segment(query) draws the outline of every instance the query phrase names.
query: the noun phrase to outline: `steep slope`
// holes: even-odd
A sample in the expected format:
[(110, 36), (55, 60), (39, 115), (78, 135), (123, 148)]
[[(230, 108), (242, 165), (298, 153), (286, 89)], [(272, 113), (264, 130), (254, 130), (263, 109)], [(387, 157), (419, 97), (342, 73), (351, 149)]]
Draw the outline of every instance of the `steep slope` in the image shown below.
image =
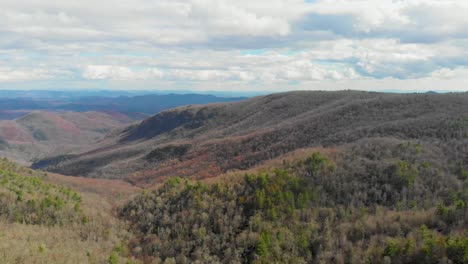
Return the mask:
[(0, 121), (0, 141), (1, 139), (0, 155), (15, 159), (16, 160), (26, 162), (32, 159), (37, 159), (49, 155), (55, 155), (65, 153), (79, 149), (101, 138), (110, 131), (117, 128), (134, 122), (134, 119), (120, 113), (112, 113), (90, 112), (79, 113), (71, 112), (56, 112), (34, 111), (14, 120), (4, 120)]
[(468, 262), (468, 205), (468, 162), (463, 160), (468, 154), (466, 146), (421, 144), (418, 140), (399, 140), (392, 138), (362, 139), (334, 148), (311, 149), (303, 150), (272, 167), (234, 173), (209, 180), (193, 181), (176, 177), (169, 179), (155, 191), (142, 193), (120, 210), (121, 217), (129, 221), (133, 232), (137, 235), (131, 244), (135, 254), (148, 263), (160, 262), (193, 263), (386, 263), (449, 263), (464, 264)]
[[(105, 185), (108, 189), (104, 191), (91, 187), (77, 179), (73, 179), (74, 183), (69, 185), (67, 177), (56, 175), (50, 176), (43, 172), (35, 171), (20, 166), (5, 159), (0, 159), (0, 263), (128, 263), (137, 263), (122, 255), (126, 249), (125, 245), (130, 237), (123, 223), (112, 214), (113, 207), (122, 201), (122, 197), (129, 197), (138, 190), (121, 182), (98, 180), (93, 181), (93, 186)], [(71, 190), (70, 185), (76, 188)]]
[(304, 91), (275, 94), (251, 99), (243, 102), (181, 107), (162, 112), (136, 125), (131, 126), (103, 140), (94, 150), (77, 155), (59, 157), (38, 162), (35, 166), (69, 175), (80, 175), (93, 177), (124, 178), (140, 185), (151, 185), (169, 176), (177, 176), (203, 178), (215, 176), (230, 170), (250, 168), (260, 163), (300, 148), (319, 146), (335, 146), (365, 138), (390, 136), (399, 139), (417, 139), (423, 141), (466, 141), (468, 130), (468, 93), (448, 94), (389, 94), (346, 91), (342, 92), (308, 92)]

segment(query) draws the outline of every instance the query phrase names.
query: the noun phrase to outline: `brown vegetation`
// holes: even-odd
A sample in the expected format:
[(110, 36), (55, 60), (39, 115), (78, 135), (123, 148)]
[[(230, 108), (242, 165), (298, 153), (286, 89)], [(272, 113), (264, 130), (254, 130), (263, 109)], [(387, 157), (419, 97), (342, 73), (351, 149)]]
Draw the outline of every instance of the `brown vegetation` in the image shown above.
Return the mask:
[[(127, 232), (124, 224), (114, 216), (114, 206), (128, 199), (135, 189), (119, 182), (99, 180), (93, 181), (78, 179), (65, 179), (64, 176), (53, 175), (31, 170), (3, 159), (0, 162), (0, 263), (129, 263), (138, 263), (126, 254), (126, 241), (131, 240), (131, 234)], [(74, 191), (70, 186), (78, 187), (79, 192)], [(91, 186), (98, 183), (102, 185)]]
[(260, 172), (231, 174), (207, 183), (176, 178), (168, 179), (163, 186), (152, 192), (145, 192), (126, 205), (121, 211), (121, 216), (131, 222), (131, 229), (137, 232), (137, 238), (130, 244), (132, 252), (146, 263), (170, 261), (177, 263), (457, 263), (468, 263), (468, 206), (468, 175), (465, 161), (456, 159), (457, 155), (440, 155), (444, 150), (415, 142), (381, 138), (362, 141), (331, 150), (325, 149), (320, 152), (304, 150), (269, 168), (264, 167)]
[(47, 156), (63, 154), (84, 149), (91, 143), (102, 138), (109, 132), (122, 126), (127, 125), (135, 120), (123, 114), (111, 114), (99, 112), (86, 112), (82, 113), (72, 112), (56, 112), (34, 111), (26, 114), (14, 120), (0, 120), (0, 155), (17, 161), (26, 164), (30, 162)]
[[(171, 176), (179, 176), (196, 178), (213, 177), (230, 170), (245, 170), (298, 149), (324, 146), (328, 148), (368, 138), (390, 137), (398, 139), (416, 139), (426, 142), (441, 142), (465, 140), (468, 134), (468, 93), (448, 94), (392, 94), (357, 92), (347, 92), (292, 92), (259, 97), (242, 102), (201, 106), (182, 107), (163, 112), (106, 139), (92, 151), (73, 156), (48, 159), (36, 164), (36, 166), (68, 175), (128, 179), (134, 183), (147, 186)], [(162, 151), (171, 152), (170, 146), (183, 146), (190, 145), (188, 150), (175, 156)], [(148, 159), (148, 155), (158, 149), (161, 159)]]

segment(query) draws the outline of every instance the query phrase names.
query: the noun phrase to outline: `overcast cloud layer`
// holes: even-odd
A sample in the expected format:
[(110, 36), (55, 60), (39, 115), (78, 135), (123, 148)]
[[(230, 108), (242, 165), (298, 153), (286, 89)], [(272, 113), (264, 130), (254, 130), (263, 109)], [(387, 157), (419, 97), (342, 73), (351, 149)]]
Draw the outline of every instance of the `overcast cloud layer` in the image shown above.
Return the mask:
[(52, 1), (48, 0), (32, 0), (22, 1), (0, 0), (0, 89), (61, 89), (74, 88), (211, 90), (268, 91), (303, 89), (322, 89), (331, 90), (344, 89), (422, 91), (429, 90), (466, 91), (468, 82), (468, 0), (317, 0), (313, 1), (279, 0), (167, 0), (135, 0), (131, 1), (111, 0)]

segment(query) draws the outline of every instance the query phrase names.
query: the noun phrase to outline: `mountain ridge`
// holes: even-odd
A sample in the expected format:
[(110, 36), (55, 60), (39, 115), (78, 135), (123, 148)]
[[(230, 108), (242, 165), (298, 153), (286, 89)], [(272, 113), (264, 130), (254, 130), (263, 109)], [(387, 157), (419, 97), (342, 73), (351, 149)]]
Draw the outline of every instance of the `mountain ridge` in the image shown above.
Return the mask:
[[(384, 137), (389, 136), (402, 139), (429, 139), (446, 140), (453, 137), (461, 139), (466, 135), (466, 123), (468, 111), (468, 93), (444, 94), (390, 94), (349, 91), (341, 92), (315, 92), (299, 91), (257, 97), (244, 101), (232, 103), (219, 103), (207, 105), (186, 106), (164, 111), (125, 129), (102, 141), (94, 150), (69, 157), (47, 159), (35, 164), (34, 168), (42, 168), (69, 175), (81, 175), (91, 177), (113, 177), (128, 180), (140, 185), (153, 184), (170, 176), (180, 176), (201, 178), (214, 176), (230, 170), (250, 168), (264, 161), (280, 156), (296, 149), (318, 146), (330, 146), (352, 142), (364, 137)], [(152, 152), (174, 151), (180, 145), (188, 145), (187, 150), (181, 155), (167, 154), (165, 159), (154, 161), (146, 157)]]

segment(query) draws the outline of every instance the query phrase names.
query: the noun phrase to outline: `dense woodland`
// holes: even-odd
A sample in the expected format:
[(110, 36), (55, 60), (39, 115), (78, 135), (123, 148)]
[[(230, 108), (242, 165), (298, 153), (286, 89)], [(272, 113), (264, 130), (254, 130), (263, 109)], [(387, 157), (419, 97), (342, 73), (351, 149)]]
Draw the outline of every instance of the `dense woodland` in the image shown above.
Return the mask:
[[(119, 220), (115, 218), (110, 205), (102, 196), (87, 191), (83, 182), (79, 183), (79, 191), (71, 189), (69, 185), (52, 183), (50, 176), (46, 173), (32, 170), (13, 163), (5, 159), (0, 159), (0, 263), (10, 264), (19, 263), (43, 264), (52, 263), (108, 263), (112, 264), (123, 263), (131, 264), (140, 262), (125, 254), (126, 244), (130, 236), (125, 227)], [(113, 188), (110, 184), (105, 188)]]
[(40, 174), (31, 170), (27, 170), (15, 164), (3, 159), (0, 165), (1, 169), (0, 192), (0, 215), (8, 220), (28, 224), (59, 225), (69, 224), (74, 222), (87, 221), (86, 216), (82, 214), (81, 205), (81, 198), (79, 194), (69, 188), (60, 187), (45, 183), (42, 179), (46, 174)]
[(448, 155), (442, 147), (421, 144), (416, 141), (405, 141), (381, 138), (362, 141), (325, 154), (314, 152), (302, 159), (283, 162), (278, 168), (226, 178), (207, 184), (179, 178), (170, 178), (160, 189), (142, 194), (123, 208), (119, 214), (131, 223), (131, 229), (139, 232), (137, 238), (131, 244), (132, 252), (147, 262), (184, 263), (468, 263), (468, 207), (468, 169), (465, 158), (466, 144), (453, 147), (464, 148), (463, 152)]

